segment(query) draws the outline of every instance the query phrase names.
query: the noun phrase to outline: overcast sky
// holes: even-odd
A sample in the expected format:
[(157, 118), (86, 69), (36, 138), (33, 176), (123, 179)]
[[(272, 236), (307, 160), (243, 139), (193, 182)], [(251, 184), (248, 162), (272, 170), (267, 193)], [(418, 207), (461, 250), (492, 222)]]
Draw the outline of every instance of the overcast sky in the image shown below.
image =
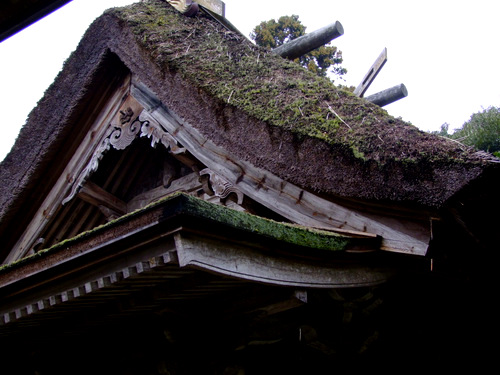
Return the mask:
[[(343, 65), (348, 71), (344, 84), (357, 86), (372, 64), (384, 48), (388, 48), (388, 61), (366, 95), (404, 83), (409, 93), (408, 97), (385, 107), (390, 114), (410, 122), (425, 131), (438, 130), (443, 123), (449, 123), (451, 129), (460, 127), (472, 114), (490, 106), (500, 106), (500, 58), (498, 17), (500, 9), (500, 0), (422, 0), (418, 1), (384, 0), (354, 0), (317, 2), (300, 0), (226, 0), (226, 17), (247, 37), (254, 26), (262, 21), (295, 13), (310, 32), (336, 21), (343, 25), (344, 35), (332, 42), (343, 52), (344, 61)], [(72, 2), (30, 27), (0, 43), (0, 110), (2, 114), (2, 135), (0, 139), (0, 161), (10, 149), (27, 116), (60, 70), (64, 61), (75, 48), (89, 24), (107, 8), (131, 4), (134, 0), (73, 0)]]

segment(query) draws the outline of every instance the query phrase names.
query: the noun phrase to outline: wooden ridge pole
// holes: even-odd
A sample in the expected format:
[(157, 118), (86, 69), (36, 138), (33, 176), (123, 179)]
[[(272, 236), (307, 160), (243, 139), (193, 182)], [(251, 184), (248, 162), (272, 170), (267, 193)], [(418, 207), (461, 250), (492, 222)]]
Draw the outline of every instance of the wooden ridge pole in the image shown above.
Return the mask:
[(301, 56), (328, 43), (334, 39), (344, 34), (343, 27), (339, 21), (336, 22), (310, 33), (288, 42), (274, 49), (273, 52), (285, 58), (292, 60)]

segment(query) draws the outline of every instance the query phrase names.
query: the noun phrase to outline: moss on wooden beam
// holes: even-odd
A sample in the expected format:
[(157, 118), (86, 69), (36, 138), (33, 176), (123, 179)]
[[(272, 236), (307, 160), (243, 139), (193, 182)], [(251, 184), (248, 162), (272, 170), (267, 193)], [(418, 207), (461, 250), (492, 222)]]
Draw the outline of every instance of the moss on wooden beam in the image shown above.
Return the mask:
[(198, 199), (188, 195), (182, 195), (183, 205), (183, 212), (188, 215), (216, 222), (234, 229), (249, 232), (253, 234), (293, 245), (298, 246), (331, 251), (343, 251), (349, 248), (353, 241), (352, 237), (345, 235), (332, 232), (314, 229), (287, 223), (278, 222), (247, 213), (238, 211), (224, 206), (218, 205)]
[[(344, 251), (359, 245), (360, 237), (352, 236), (285, 223), (278, 222), (205, 201), (183, 193), (175, 193), (145, 207), (120, 217), (114, 220), (59, 243), (47, 249), (41, 250), (34, 254), (7, 265), (0, 267), (0, 272), (44, 256), (49, 253), (67, 248), (85, 239), (127, 222), (133, 218), (153, 210), (162, 209), (162, 221), (172, 220), (182, 216), (186, 220), (190, 218), (200, 219), (212, 224), (224, 226), (229, 230), (245, 232), (249, 235), (276, 241), (295, 246), (319, 250), (334, 251)], [(375, 244), (379, 243), (371, 239), (371, 243)], [(186, 221), (181, 221), (183, 225), (187, 225)]]

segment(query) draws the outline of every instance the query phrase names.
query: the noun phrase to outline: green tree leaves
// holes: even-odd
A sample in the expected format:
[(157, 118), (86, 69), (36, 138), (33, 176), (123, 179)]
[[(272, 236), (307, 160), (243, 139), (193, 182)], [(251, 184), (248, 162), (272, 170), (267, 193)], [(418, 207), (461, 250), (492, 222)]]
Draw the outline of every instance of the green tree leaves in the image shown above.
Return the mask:
[(458, 130), (453, 134), (453, 138), (458, 140), (467, 145), (473, 146), (478, 149), (486, 151), (500, 156), (500, 108), (496, 107), (490, 107), (482, 111), (474, 114), (473, 114), (468, 122), (465, 123), (462, 128)]
[(454, 139), (466, 145), (474, 147), (479, 150), (482, 150), (493, 154), (498, 157), (500, 157), (500, 108), (492, 106), (472, 115), (469, 121), (465, 122), (462, 127), (451, 134), (448, 132), (449, 126), (447, 123), (443, 124), (439, 132), (433, 132), (436, 134)]
[(265, 21), (256, 26), (250, 36), (259, 46), (266, 47), (273, 49), (287, 42), (287, 41), (295, 39), (305, 34), (306, 27), (301, 24), (297, 15), (290, 16), (281, 16), (278, 21), (274, 20)]

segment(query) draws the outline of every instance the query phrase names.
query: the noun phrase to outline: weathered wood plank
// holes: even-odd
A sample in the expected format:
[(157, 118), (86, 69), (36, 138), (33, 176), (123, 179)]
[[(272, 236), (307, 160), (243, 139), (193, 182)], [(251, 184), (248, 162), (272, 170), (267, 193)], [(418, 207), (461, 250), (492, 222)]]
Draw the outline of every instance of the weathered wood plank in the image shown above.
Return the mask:
[(116, 212), (117, 214), (122, 215), (127, 212), (127, 204), (123, 201), (115, 196), (111, 194), (97, 185), (89, 181), (88, 180), (80, 190), (77, 196), (81, 199), (95, 206), (103, 206), (112, 210)]
[(171, 182), (170, 186), (167, 188), (161, 186), (141, 194), (135, 197), (127, 203), (127, 211), (131, 212), (146, 205), (173, 193), (182, 191), (188, 193), (202, 188), (202, 185), (199, 179), (199, 175), (194, 172), (190, 174), (177, 179)]
[(359, 85), (358, 85), (354, 91), (354, 94), (362, 98), (364, 94), (368, 89), (387, 61), (387, 48), (384, 49), (370, 68)]
[(205, 239), (198, 239), (193, 236), (186, 236), (178, 233), (174, 235), (180, 267), (193, 267), (206, 270), (220, 274), (238, 278), (275, 285), (318, 288), (339, 288), (369, 286), (377, 285), (386, 281), (392, 275), (391, 271), (351, 264), (342, 263), (337, 265), (331, 264), (308, 262), (299, 262), (295, 259), (289, 259), (281, 253), (279, 254), (263, 253), (247, 246), (241, 246), (234, 243), (227, 243), (220, 241), (212, 241)]
[(175, 134), (175, 138), (195, 157), (213, 171), (235, 185), (239, 190), (253, 199), (298, 224), (326, 229), (331, 228), (337, 228), (376, 234), (382, 237), (382, 246), (383, 250), (422, 255), (426, 254), (430, 239), (430, 229), (428, 225), (413, 221), (366, 214), (345, 207), (312, 194), (286, 181), (243, 160), (239, 160), (204, 137), (192, 126), (161, 105), (155, 95), (139, 82), (135, 81), (130, 92), (170, 134)]
[(223, 1), (217, 0), (196, 0), (197, 3), (201, 6), (215, 13), (220, 16), (225, 17), (225, 4)]

